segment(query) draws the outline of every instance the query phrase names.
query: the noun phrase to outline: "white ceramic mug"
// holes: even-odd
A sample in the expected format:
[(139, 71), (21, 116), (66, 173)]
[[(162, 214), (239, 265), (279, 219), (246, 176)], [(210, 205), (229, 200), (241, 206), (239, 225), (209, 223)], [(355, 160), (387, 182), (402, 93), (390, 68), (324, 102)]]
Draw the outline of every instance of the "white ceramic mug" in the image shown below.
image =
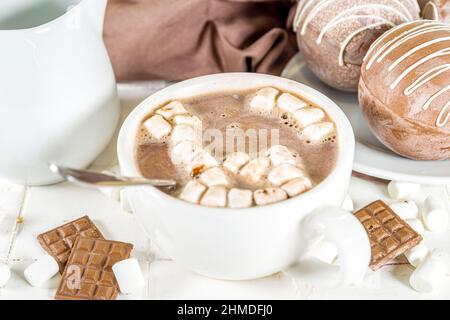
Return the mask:
[[(197, 78), (179, 83), (162, 90), (142, 102), (127, 118), (121, 130), (118, 143), (118, 156), (123, 176), (139, 176), (135, 155), (135, 146), (137, 130), (143, 119), (160, 105), (170, 100), (184, 98), (222, 90), (239, 90), (271, 86), (300, 95), (325, 109), (336, 124), (339, 144), (339, 154), (335, 168), (325, 180), (308, 192), (284, 201), (270, 205), (243, 209), (211, 208), (188, 203), (168, 195), (153, 187), (128, 188), (127, 193), (133, 210), (148, 236), (168, 254), (185, 267), (205, 276), (230, 280), (252, 279), (266, 276), (296, 265), (291, 271), (311, 282), (331, 286), (355, 284), (361, 280), (367, 269), (371, 253), (367, 235), (363, 227), (353, 215), (339, 208), (347, 192), (352, 170), (354, 150), (354, 135), (349, 122), (338, 106), (325, 96), (311, 88), (290, 80), (274, 76), (246, 73), (226, 73)], [(340, 269), (335, 274), (307, 259), (308, 249), (322, 237), (335, 244), (339, 252)]]

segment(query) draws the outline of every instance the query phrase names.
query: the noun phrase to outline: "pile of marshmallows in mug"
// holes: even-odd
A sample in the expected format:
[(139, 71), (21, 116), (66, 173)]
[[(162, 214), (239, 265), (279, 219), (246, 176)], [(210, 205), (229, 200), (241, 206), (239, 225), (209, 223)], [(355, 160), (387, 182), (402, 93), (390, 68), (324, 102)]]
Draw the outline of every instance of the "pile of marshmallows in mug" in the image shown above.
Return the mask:
[[(388, 186), (388, 192), (391, 198), (397, 201), (389, 206), (416, 231), (423, 236), (426, 228), (429, 232), (436, 232), (446, 230), (449, 222), (449, 216), (444, 200), (432, 194), (427, 197), (421, 210), (415, 202), (410, 199), (421, 190), (419, 184), (391, 181)], [(405, 255), (409, 262), (415, 269), (410, 278), (410, 284), (417, 292), (432, 292), (442, 283), (446, 275), (450, 273), (450, 264), (448, 253), (441, 249), (429, 250), (423, 241), (418, 245), (408, 250)], [(128, 294), (133, 293), (144, 285), (144, 278), (136, 260), (130, 259), (112, 268), (122, 293)], [(24, 272), (25, 279), (33, 286), (42, 286), (58, 272), (58, 265), (51, 256), (46, 255), (29, 266)], [(334, 245), (326, 242), (321, 242), (313, 249), (312, 256), (325, 262), (331, 264), (338, 262), (338, 254)], [(130, 208), (123, 190), (108, 188), (99, 190), (116, 201), (120, 201), (123, 210), (131, 212)], [(5, 264), (0, 264), (0, 288), (6, 284), (11, 275), (9, 266)], [(346, 211), (354, 212), (353, 200), (347, 196), (342, 206)], [(113, 173), (118, 171), (116, 167), (111, 169), (109, 173)], [(0, 214), (0, 223), (3, 218)]]

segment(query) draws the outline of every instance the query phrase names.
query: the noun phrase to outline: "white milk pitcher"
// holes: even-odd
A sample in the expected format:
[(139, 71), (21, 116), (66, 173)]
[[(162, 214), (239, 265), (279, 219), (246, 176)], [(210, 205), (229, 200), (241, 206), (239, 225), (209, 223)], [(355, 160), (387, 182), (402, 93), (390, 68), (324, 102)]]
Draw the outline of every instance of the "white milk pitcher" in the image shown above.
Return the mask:
[(102, 38), (104, 18), (107, 0), (15, 0), (13, 1), (0, 1), (0, 176), (22, 184), (37, 185), (52, 183), (59, 179), (48, 171), (48, 163), (52, 161), (68, 166), (87, 167), (107, 145), (113, 134), (118, 122), (120, 109), (113, 70)]

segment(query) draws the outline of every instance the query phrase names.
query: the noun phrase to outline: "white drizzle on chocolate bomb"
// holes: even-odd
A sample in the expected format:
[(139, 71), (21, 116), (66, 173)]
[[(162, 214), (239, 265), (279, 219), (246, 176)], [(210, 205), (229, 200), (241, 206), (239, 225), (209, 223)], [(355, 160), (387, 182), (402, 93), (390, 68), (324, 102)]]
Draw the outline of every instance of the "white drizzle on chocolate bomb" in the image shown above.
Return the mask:
[(420, 9), (416, 0), (300, 0), (294, 22), (294, 28), (297, 32), (299, 45), (311, 70), (325, 82), (336, 88), (348, 91), (356, 91), (360, 73), (359, 68), (369, 46), (385, 31), (402, 23), (413, 21), (419, 18)]
[(449, 23), (450, 21), (450, 0), (420, 0), (419, 3), (422, 9), (422, 16), (424, 19), (433, 20)]
[(373, 44), (366, 57), (363, 67), (360, 85), (360, 101), (370, 126), (379, 139), (386, 145), (396, 152), (409, 158), (429, 160), (450, 158), (450, 25), (433, 21), (424, 20), (405, 24), (389, 31)]
[[(404, 43), (410, 42), (427, 33), (437, 33), (443, 31), (448, 31), (448, 36), (439, 36), (430, 40), (420, 43), (393, 61), (387, 70), (391, 72), (399, 66), (406, 59), (419, 51), (432, 46), (440, 42), (450, 42), (450, 25), (428, 22), (419, 25), (400, 34), (382, 46), (374, 45), (372, 55), (365, 68), (367, 71), (373, 66), (374, 62), (381, 63), (392, 53)], [(433, 79), (443, 73), (450, 71), (450, 63), (442, 63), (438, 61), (436, 65), (416, 78), (412, 78), (408, 87), (402, 92), (407, 96), (409, 96)], [(417, 56), (416, 61), (404, 70), (390, 85), (391, 90), (395, 89), (405, 78), (416, 72), (419, 67), (433, 59), (443, 56), (450, 56), (450, 46), (431, 52), (423, 57)], [(449, 109), (450, 105), (450, 100), (441, 110), (436, 120), (436, 127), (443, 127), (449, 121), (450, 115)], [(432, 103), (441, 95), (450, 90), (450, 84), (429, 97), (421, 109), (428, 110)]]

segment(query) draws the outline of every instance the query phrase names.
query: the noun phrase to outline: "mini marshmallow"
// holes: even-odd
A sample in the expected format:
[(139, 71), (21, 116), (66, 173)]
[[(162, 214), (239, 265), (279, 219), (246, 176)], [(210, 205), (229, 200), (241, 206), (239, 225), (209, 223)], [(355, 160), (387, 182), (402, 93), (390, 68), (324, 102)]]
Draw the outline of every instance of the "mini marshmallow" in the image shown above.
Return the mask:
[(11, 272), (9, 267), (7, 264), (1, 263), (0, 264), (0, 288), (4, 287), (7, 283), (9, 280), (11, 276)]
[(388, 190), (389, 196), (393, 199), (400, 200), (404, 200), (409, 199), (413, 196), (420, 191), (421, 186), (419, 184), (404, 182), (391, 181), (388, 185)]
[(44, 255), (36, 261), (25, 269), (24, 274), (25, 279), (34, 287), (41, 287), (48, 281), (52, 278), (59, 272), (59, 268), (58, 264), (54, 258), (49, 255)]
[(341, 208), (349, 212), (353, 212), (354, 210), (354, 204), (352, 198), (347, 194), (341, 206)]
[(121, 188), (113, 187), (102, 187), (98, 189), (100, 190), (99, 191), (111, 199), (118, 202), (120, 201), (120, 196)]
[(423, 235), (425, 232), (424, 226), (422, 222), (418, 219), (406, 219), (405, 222), (407, 222), (412, 229), (421, 235)]
[(330, 122), (321, 122), (323, 123), (312, 124), (303, 129), (300, 134), (300, 137), (305, 140), (313, 142), (319, 142), (319, 141), (324, 139), (333, 134), (334, 130), (334, 124)]
[(223, 166), (229, 170), (234, 173), (238, 173), (238, 172), (250, 159), (249, 155), (247, 153), (243, 152), (236, 152), (228, 155), (227, 155), (226, 159), (223, 164)]
[(186, 114), (187, 112), (184, 107), (182, 103), (178, 101), (174, 101), (161, 108), (156, 111), (157, 114), (162, 116), (166, 119), (169, 120), (173, 118), (174, 116), (179, 115)]
[(149, 133), (151, 137), (160, 140), (166, 136), (168, 136), (172, 130), (172, 126), (160, 115), (154, 115), (149, 119), (144, 122), (144, 126)]
[(202, 122), (197, 116), (185, 115), (178, 115), (173, 118), (173, 123), (176, 125), (180, 125), (184, 124), (185, 125), (189, 125), (193, 127), (194, 128), (198, 129), (202, 127)]
[(298, 195), (312, 188), (312, 183), (310, 179), (306, 177), (300, 177), (292, 180), (283, 185), (282, 188), (289, 196), (289, 197), (293, 197)]
[(284, 111), (286, 111), (290, 113), (292, 113), (299, 109), (306, 107), (308, 104), (304, 101), (303, 101), (296, 97), (288, 93), (283, 93), (277, 100), (277, 107)]
[(170, 138), (170, 142), (174, 145), (175, 145), (183, 141), (191, 141), (197, 144), (198, 145), (200, 141), (201, 133), (195, 129), (191, 126), (190, 125), (182, 124), (183, 125), (178, 125), (174, 127)]
[(421, 243), (405, 252), (404, 254), (407, 259), (411, 265), (417, 268), (422, 262), (428, 253), (428, 249), (422, 240), (422, 242)]
[(200, 202), (201, 205), (212, 207), (225, 207), (226, 205), (227, 195), (227, 191), (225, 187), (221, 186), (213, 186), (208, 189), (202, 198)]
[(126, 189), (122, 189), (121, 191), (120, 189), (120, 201), (121, 209), (126, 212), (131, 213), (132, 213), (132, 209), (129, 201), (127, 195), (127, 191)]
[(316, 258), (326, 263), (331, 264), (334, 262), (338, 255), (338, 252), (336, 246), (332, 243), (328, 241), (320, 241), (312, 250), (311, 255)]
[(253, 195), (252, 191), (249, 190), (233, 188), (228, 193), (228, 207), (233, 208), (244, 208), (252, 206), (253, 200)]
[(285, 191), (283, 189), (279, 188), (267, 188), (265, 189), (260, 189), (255, 191), (254, 194), (254, 199), (256, 204), (260, 206), (262, 205), (266, 205), (278, 202), (287, 199), (287, 195)]
[(133, 258), (129, 258), (115, 263), (112, 267), (113, 272), (119, 286), (120, 292), (126, 294), (130, 294), (135, 292), (145, 286), (145, 280), (140, 267), (138, 260)]
[(254, 182), (256, 182), (260, 180), (267, 172), (270, 166), (270, 162), (269, 158), (261, 157), (252, 160), (243, 167), (240, 172), (240, 175), (247, 177), (250, 179)]
[(423, 207), (422, 214), (422, 218), (424, 223), (428, 230), (433, 231), (441, 231), (446, 229), (448, 225), (448, 219), (449, 221), (448, 213), (445, 207), (443, 200), (437, 196), (433, 195), (429, 195), (425, 200)]
[(204, 150), (201, 150), (192, 160), (188, 165), (188, 169), (193, 173), (197, 171), (201, 171), (208, 168), (214, 167), (219, 165), (219, 162), (208, 152)]
[(217, 167), (213, 167), (213, 168), (208, 169), (201, 174), (199, 178), (200, 182), (205, 185), (209, 187), (222, 185), (223, 186), (227, 186), (228, 184), (228, 179), (226, 175), (222, 169)]
[[(113, 187), (102, 187), (98, 188), (101, 193), (113, 200), (119, 202), (120, 200), (120, 193), (122, 189), (123, 188)], [(118, 166), (114, 166), (106, 170), (105, 170), (101, 172), (107, 175), (120, 175), (120, 170)]]
[(273, 166), (278, 166), (285, 163), (289, 164), (296, 165), (296, 159), (290, 150), (286, 147), (282, 145), (275, 145), (268, 149), (268, 150), (266, 154), (270, 159), (272, 163)]
[(252, 110), (264, 113), (270, 112), (275, 106), (275, 101), (279, 91), (273, 88), (269, 87), (261, 89), (260, 89), (253, 98), (250, 103), (250, 106)]
[(417, 205), (414, 201), (408, 200), (409, 201), (404, 201), (391, 204), (388, 206), (401, 218), (405, 220), (406, 219), (413, 219), (418, 218), (419, 214), (419, 209)]
[(270, 181), (273, 186), (279, 186), (289, 181), (300, 177), (304, 177), (304, 174), (302, 170), (300, 170), (296, 167), (290, 164), (283, 164), (279, 166), (272, 169), (268, 176), (268, 180)]
[(293, 117), (296, 121), (300, 128), (304, 128), (312, 124), (317, 123), (321, 121), (325, 118), (325, 114), (321, 109), (317, 108), (303, 108), (305, 109), (298, 110), (294, 112)]
[(191, 141), (182, 141), (173, 147), (171, 151), (171, 159), (173, 163), (173, 164), (177, 165), (182, 164), (188, 164), (201, 152), (201, 148), (198, 145)]
[(192, 180), (187, 183), (183, 189), (183, 190), (179, 196), (180, 199), (193, 203), (198, 204), (200, 200), (201, 196), (202, 196), (206, 189), (206, 187), (197, 181), (196, 180)]
[(444, 280), (448, 266), (448, 257), (447, 253), (439, 249), (435, 249), (428, 254), (420, 265), (416, 269), (412, 274), (410, 278), (410, 284), (416, 291), (425, 293), (429, 293), (433, 291), (440, 285), (444, 282)]

